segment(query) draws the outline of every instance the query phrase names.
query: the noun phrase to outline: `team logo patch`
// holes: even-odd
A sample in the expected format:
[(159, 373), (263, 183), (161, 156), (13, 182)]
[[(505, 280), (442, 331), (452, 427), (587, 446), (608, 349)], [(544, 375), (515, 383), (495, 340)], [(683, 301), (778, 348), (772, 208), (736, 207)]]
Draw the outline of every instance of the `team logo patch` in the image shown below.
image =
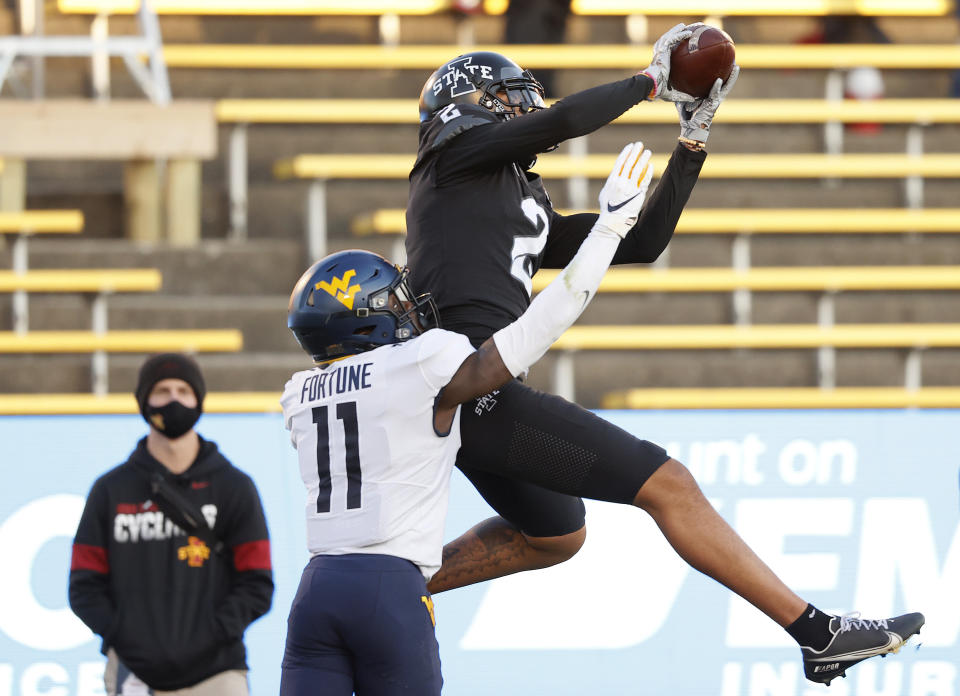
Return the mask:
[(352, 269), (345, 272), (342, 278), (335, 277), (330, 281), (321, 281), (315, 284), (315, 290), (323, 290), (329, 294), (349, 309), (352, 310), (355, 294), (361, 290), (361, 286), (358, 284), (350, 285), (350, 281), (356, 274), (356, 270)]
[(495, 396), (499, 394), (499, 390), (495, 390), (489, 394), (476, 399), (475, 411), (476, 415), (480, 416), (487, 412), (491, 412), (498, 402)]
[(189, 536), (187, 545), (178, 549), (178, 557), (181, 561), (186, 560), (188, 565), (192, 567), (202, 567), (204, 562), (210, 558), (210, 548), (200, 539), (194, 536)]
[(433, 84), (432, 88), (434, 95), (439, 95), (445, 88), (449, 88), (449, 96), (453, 98), (477, 91), (477, 87), (470, 79), (470, 75), (476, 76), (486, 79), (492, 79), (493, 75), (491, 66), (472, 64), (473, 56), (466, 57), (452, 61), (448, 64), (447, 71), (437, 77)]
[(435, 628), (436, 625), (433, 598), (429, 596), (421, 596), (421, 601), (425, 606), (430, 616), (432, 624)]

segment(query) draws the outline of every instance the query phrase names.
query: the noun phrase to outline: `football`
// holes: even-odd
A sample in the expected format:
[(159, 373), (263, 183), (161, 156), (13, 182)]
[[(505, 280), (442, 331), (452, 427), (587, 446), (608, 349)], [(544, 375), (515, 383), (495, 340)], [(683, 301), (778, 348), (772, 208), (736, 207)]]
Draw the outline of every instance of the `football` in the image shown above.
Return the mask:
[(674, 48), (671, 54), (670, 87), (698, 98), (707, 96), (716, 79), (720, 78), (725, 81), (730, 76), (735, 60), (735, 50), (734, 43), (730, 36), (722, 30), (707, 25), (703, 25), (694, 29), (693, 35)]

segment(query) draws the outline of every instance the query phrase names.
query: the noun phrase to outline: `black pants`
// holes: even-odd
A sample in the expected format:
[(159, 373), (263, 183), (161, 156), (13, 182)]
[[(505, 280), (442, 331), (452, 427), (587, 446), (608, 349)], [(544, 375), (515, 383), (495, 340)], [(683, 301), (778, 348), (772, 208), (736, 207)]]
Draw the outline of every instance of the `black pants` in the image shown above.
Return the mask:
[(461, 417), (462, 443), (456, 464), (498, 514), (530, 536), (561, 536), (583, 527), (585, 511), (581, 497), (630, 504), (648, 477), (668, 459), (666, 451), (652, 443), (641, 440), (577, 405), (557, 396), (536, 390), (514, 379), (498, 391), (462, 406)]

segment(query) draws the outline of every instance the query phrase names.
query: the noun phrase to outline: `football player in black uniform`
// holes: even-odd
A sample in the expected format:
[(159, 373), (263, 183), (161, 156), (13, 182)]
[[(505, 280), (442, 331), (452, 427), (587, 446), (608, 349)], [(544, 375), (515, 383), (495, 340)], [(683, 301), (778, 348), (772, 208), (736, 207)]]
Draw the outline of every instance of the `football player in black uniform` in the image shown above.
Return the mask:
[[(531, 169), (537, 157), (565, 140), (595, 131), (641, 101), (659, 98), (677, 103), (682, 136), (636, 225), (621, 243), (612, 263), (650, 263), (665, 249), (706, 157), (705, 145), (714, 114), (738, 77), (737, 67), (725, 84), (718, 79), (707, 97), (699, 100), (669, 88), (670, 50), (704, 25), (678, 25), (667, 32), (655, 44), (652, 65), (632, 77), (578, 92), (545, 109), (543, 89), (530, 73), (497, 52), (472, 52), (450, 60), (428, 78), (420, 96), (419, 154), (410, 176), (406, 246), (413, 290), (433, 292), (444, 328), (465, 334), (477, 346), (521, 315), (530, 302), (532, 275), (541, 268), (561, 268), (568, 263), (597, 219), (597, 214), (558, 215), (553, 209), (540, 177)], [(443, 566), (428, 585), (432, 593), (560, 562), (577, 553), (586, 536), (583, 497), (636, 505), (652, 516), (672, 546), (689, 564), (727, 586), (779, 623), (801, 646), (807, 678), (825, 683), (866, 657), (895, 650), (924, 623), (917, 613), (873, 623), (825, 615), (791, 592), (711, 507), (688, 470), (655, 444), (637, 438), (578, 406), (515, 381), (463, 408), (461, 419), (462, 444), (456, 464), (498, 514), (444, 547)]]

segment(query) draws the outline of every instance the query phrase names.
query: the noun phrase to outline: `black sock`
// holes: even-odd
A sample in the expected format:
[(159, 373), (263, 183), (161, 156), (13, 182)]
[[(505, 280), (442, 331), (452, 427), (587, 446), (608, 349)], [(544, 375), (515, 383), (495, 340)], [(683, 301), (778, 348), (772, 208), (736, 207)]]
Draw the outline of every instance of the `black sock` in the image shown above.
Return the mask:
[(833, 617), (817, 609), (809, 603), (801, 616), (784, 629), (800, 646), (809, 647), (818, 651), (824, 649), (829, 643), (831, 636), (829, 629), (829, 622)]

